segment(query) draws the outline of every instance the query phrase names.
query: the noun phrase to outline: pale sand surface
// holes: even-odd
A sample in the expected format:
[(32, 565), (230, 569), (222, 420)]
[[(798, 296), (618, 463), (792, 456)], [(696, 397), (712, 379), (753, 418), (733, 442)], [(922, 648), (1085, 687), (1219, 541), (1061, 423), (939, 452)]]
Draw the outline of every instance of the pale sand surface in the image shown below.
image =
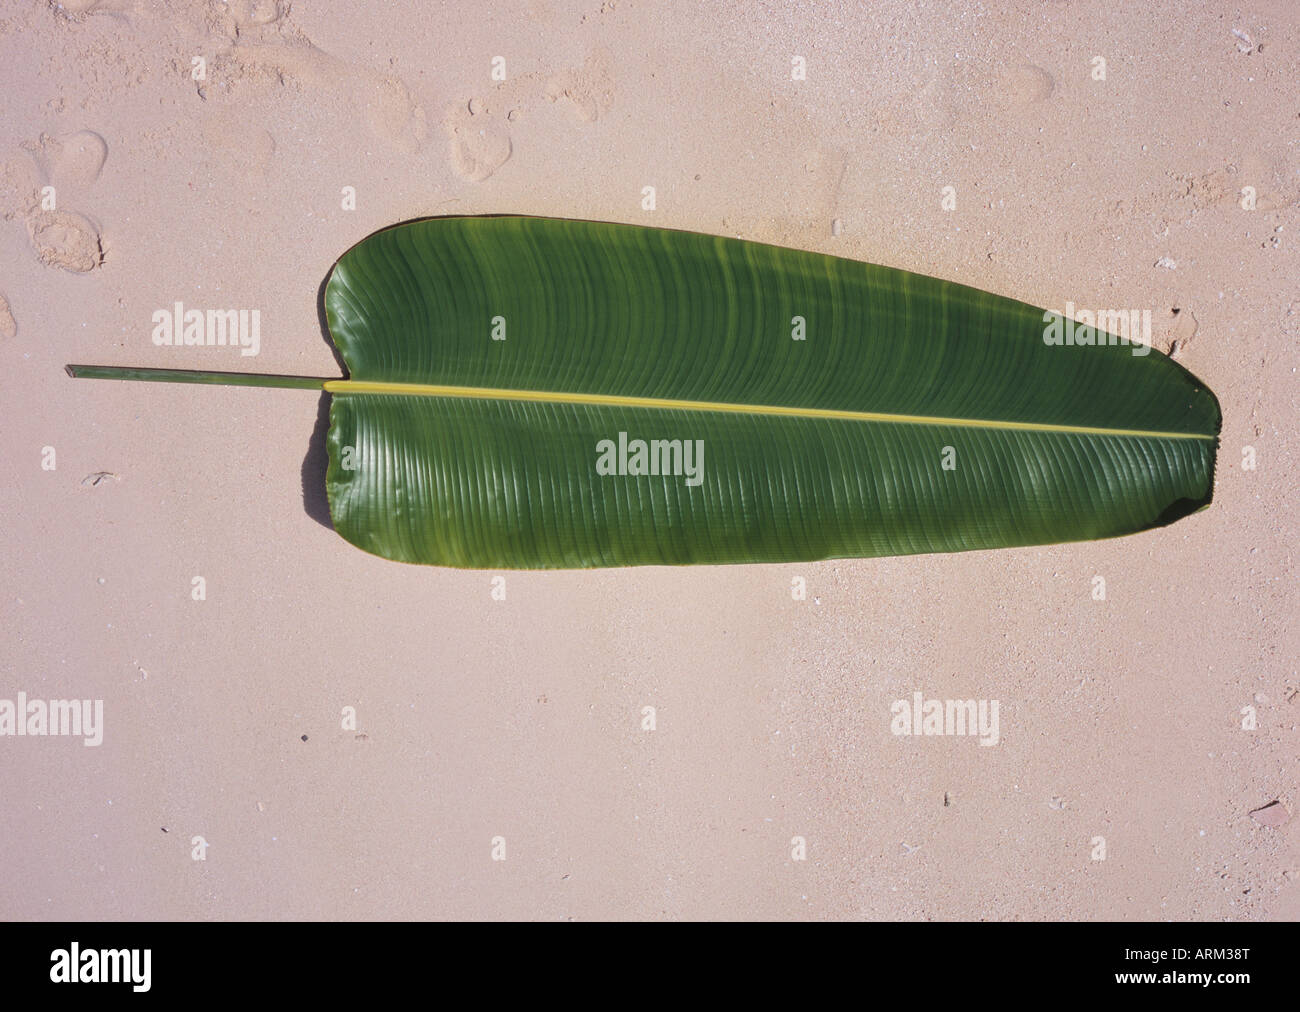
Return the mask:
[[(1300, 250), (1300, 14), (1293, 2), (1183, 3), (1177, 17), (1144, 5), (1094, 2), (653, 4), (626, 0), (469, 4), (120, 0), (0, 1), (0, 492), (2, 527), (0, 695), (104, 699), (106, 735), (97, 749), (63, 738), (0, 738), (0, 916), (11, 918), (1296, 918), (1299, 821), (1264, 827), (1248, 814), (1271, 801), (1299, 804), (1295, 529)], [(1214, 389), (1225, 415), (1214, 506), (1169, 528), (1109, 542), (971, 554), (801, 565), (508, 575), (506, 602), (491, 600), (490, 574), (407, 567), (364, 555), (310, 517), (302, 468), (319, 412), (315, 393), (72, 381), (64, 362), (338, 375), (317, 319), (318, 290), (336, 256), (378, 227), (424, 215), (507, 212), (625, 221), (741, 236), (913, 269), (1047, 306), (1152, 307), (1156, 341)], [(150, 314), (174, 303), (261, 309), (261, 355), (153, 346)], [(1000, 701), (1000, 744), (890, 734), (890, 704), (914, 693)], [(57, 217), (35, 211), (44, 185), (57, 187)], [(806, 58), (807, 80), (791, 81), (792, 55)], [(505, 57), (507, 81), (491, 81), (492, 57)], [(656, 186), (656, 211), (641, 210), (642, 187)], [(191, 80), (191, 57), (206, 58), (206, 81)], [(808, 600), (790, 599), (794, 576), (807, 579)], [(356, 707), (358, 731), (340, 729), (345, 706)], [(656, 707), (657, 730), (640, 730), (644, 706)]]

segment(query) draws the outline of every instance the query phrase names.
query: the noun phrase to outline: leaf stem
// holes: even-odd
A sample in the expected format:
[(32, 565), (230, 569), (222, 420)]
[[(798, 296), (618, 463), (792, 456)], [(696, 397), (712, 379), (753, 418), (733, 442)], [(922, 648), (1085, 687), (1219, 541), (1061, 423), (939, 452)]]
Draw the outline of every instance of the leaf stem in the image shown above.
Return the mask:
[(330, 378), (265, 374), (103, 366), (72, 364), (65, 366), (68, 375), (77, 378), (110, 379), (273, 388), (284, 388), (321, 390)]

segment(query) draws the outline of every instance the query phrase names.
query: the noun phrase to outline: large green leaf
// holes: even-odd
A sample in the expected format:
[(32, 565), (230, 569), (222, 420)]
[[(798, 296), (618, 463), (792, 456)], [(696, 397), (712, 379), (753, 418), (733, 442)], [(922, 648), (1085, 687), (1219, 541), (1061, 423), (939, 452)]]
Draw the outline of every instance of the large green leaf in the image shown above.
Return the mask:
[[(1023, 303), (924, 276), (832, 257), (712, 236), (635, 226), (524, 217), (468, 217), (418, 221), (376, 233), (348, 251), (333, 269), (324, 294), (329, 327), (350, 374), (343, 382), (271, 377), (265, 385), (321, 386), (332, 394), (327, 486), (333, 523), (343, 537), (371, 553), (406, 562), (486, 568), (536, 568), (788, 561), (978, 549), (1109, 537), (1169, 523), (1210, 502), (1220, 416), (1217, 400), (1198, 380), (1164, 355), (1121, 345), (1061, 346), (1044, 343), (1045, 313)], [(601, 449), (637, 440), (703, 443), (703, 467), (694, 473), (600, 473)], [(244, 376), (70, 366), (73, 374), (253, 383)]]
[[(1135, 355), (1128, 346), (1048, 346), (1043, 311), (1006, 298), (898, 270), (726, 238), (636, 226), (521, 217), (422, 220), (376, 233), (347, 252), (334, 269), (324, 294), (329, 326), (353, 382), (333, 384), (327, 484), (335, 528), (368, 552), (403, 561), (469, 567), (527, 568), (789, 561), (976, 549), (1107, 537), (1168, 523), (1210, 501), (1220, 413), (1214, 396), (1185, 370), (1161, 354)], [(677, 475), (599, 475), (597, 445), (631, 439), (703, 441), (701, 483)], [(456, 390), (368, 393), (365, 382), (435, 385)], [(805, 320), (804, 340), (792, 340), (794, 317)]]

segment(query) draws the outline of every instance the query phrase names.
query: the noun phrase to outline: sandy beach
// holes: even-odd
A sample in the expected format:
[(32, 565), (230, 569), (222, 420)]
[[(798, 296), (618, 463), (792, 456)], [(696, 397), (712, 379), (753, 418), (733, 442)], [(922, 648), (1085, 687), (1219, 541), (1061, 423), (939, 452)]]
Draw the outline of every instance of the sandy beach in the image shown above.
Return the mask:
[[(1300, 339), (1300, 12), (1291, 0), (1183, 4), (1181, 14), (1100, 0), (655, 4), (618, 0), (524, 0), (487, 6), (252, 0), (0, 0), (0, 518), (0, 698), (99, 700), (98, 736), (0, 736), (0, 918), (23, 919), (924, 919), (1291, 920), (1300, 917), (1300, 683), (1296, 538)], [(338, 256), (378, 228), (425, 216), (506, 213), (655, 225), (784, 245), (928, 274), (1049, 308), (1119, 306), (1151, 310), (1151, 342), (1210, 385), (1224, 409), (1213, 505), (1175, 525), (1111, 541), (812, 564), (499, 573), (401, 565), (359, 552), (331, 529), (323, 485), (327, 397), (315, 392), (72, 380), (66, 362), (336, 376), (341, 366), (321, 327), (321, 287)], [(157, 345), (154, 314), (177, 304), (258, 312), (258, 350)], [(928, 698), (997, 701), (995, 737), (897, 734), (894, 703)]]

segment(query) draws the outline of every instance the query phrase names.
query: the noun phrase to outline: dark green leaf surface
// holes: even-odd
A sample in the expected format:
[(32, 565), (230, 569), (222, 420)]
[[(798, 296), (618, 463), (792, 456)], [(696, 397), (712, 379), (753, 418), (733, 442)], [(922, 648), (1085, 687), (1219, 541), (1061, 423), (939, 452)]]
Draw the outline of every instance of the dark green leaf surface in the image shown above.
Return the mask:
[[(788, 561), (990, 548), (1116, 536), (1170, 522), (1210, 502), (1220, 414), (1216, 399), (1195, 377), (1158, 352), (1136, 357), (1124, 346), (1046, 346), (1042, 310), (978, 290), (879, 266), (719, 237), (625, 225), (516, 217), (416, 221), (375, 234), (344, 254), (328, 282), (325, 300), (330, 329), (354, 382), (500, 390), (501, 396), (354, 392), (333, 383), (327, 488), (338, 533), (369, 552), (399, 561), (483, 568), (534, 568)], [(703, 440), (702, 482), (690, 486), (683, 475), (598, 475), (597, 443), (627, 439)], [(729, 410), (571, 402), (585, 395), (753, 407)], [(868, 420), (765, 413), (768, 408), (884, 414), (904, 418)], [(806, 340), (790, 339), (795, 316), (806, 320)], [(492, 341), (493, 318), (504, 318), (506, 341)], [(955, 450), (956, 470), (941, 468), (944, 446)]]

